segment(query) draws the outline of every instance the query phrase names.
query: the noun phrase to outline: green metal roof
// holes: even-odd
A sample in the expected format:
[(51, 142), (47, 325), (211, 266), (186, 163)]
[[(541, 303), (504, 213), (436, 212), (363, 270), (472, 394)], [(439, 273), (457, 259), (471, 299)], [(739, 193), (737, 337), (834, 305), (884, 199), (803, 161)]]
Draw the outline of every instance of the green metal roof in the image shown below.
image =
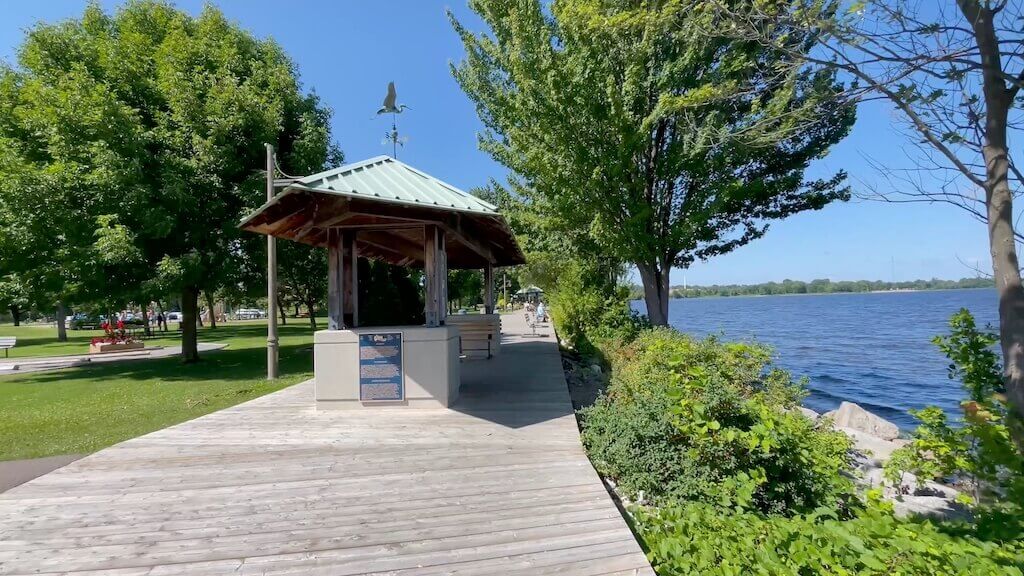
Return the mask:
[(444, 227), (447, 241), (446, 249), (449, 268), (480, 268), (487, 264), (506, 266), (521, 264), (525, 259), (508, 224), (495, 206), (393, 158), (379, 156), (364, 161), (289, 181), (283, 190), (242, 220), (239, 226), (245, 230), (318, 246), (328, 246), (330, 229), (350, 229), (358, 231), (357, 245), (362, 255), (401, 265), (421, 265), (423, 261), (423, 225), (434, 224)]
[(434, 207), (450, 210), (483, 214), (498, 214), (496, 207), (468, 193), (388, 156), (379, 156), (367, 160), (342, 166), (338, 168), (301, 178), (289, 187), (397, 203), (423, 207)]

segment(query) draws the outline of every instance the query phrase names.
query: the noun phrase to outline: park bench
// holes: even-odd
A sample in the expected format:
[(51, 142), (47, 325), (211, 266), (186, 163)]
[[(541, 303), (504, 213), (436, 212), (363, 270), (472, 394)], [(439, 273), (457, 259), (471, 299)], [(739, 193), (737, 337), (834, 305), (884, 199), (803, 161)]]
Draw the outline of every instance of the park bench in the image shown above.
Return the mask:
[(531, 336), (537, 336), (536, 327), (537, 323), (535, 320), (535, 316), (529, 312), (525, 310), (524, 315), (528, 326), (531, 330)]
[(15, 346), (16, 342), (16, 337), (0, 337), (0, 349), (3, 349), (5, 353), (5, 357), (9, 357), (9, 350)]
[(500, 336), (500, 318), (496, 315), (474, 314), (461, 314), (448, 316), (448, 323), (459, 327), (460, 354), (470, 358), (491, 358), (499, 352)]
[(151, 327), (150, 334), (146, 335), (144, 328), (140, 327), (127, 329), (127, 333), (134, 338), (141, 340), (147, 340), (159, 338), (176, 338), (181, 336), (181, 329), (164, 331), (158, 329), (155, 327)]

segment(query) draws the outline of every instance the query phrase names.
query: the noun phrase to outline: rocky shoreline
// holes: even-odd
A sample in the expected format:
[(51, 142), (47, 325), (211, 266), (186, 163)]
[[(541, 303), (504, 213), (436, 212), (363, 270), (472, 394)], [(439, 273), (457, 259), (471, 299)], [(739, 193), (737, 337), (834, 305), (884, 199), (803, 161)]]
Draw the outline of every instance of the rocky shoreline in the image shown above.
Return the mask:
[(884, 466), (895, 450), (907, 445), (911, 441), (900, 438), (898, 426), (868, 411), (855, 403), (843, 401), (837, 409), (821, 414), (804, 407), (799, 408), (800, 413), (821, 425), (829, 425), (850, 437), (854, 446), (852, 478), (863, 489), (880, 489), (884, 497), (893, 503), (894, 510), (899, 517), (911, 515), (944, 518), (961, 518), (967, 515), (966, 509), (956, 501), (959, 491), (954, 487), (931, 481), (920, 483), (913, 474), (906, 473), (898, 485), (889, 482), (884, 475)]

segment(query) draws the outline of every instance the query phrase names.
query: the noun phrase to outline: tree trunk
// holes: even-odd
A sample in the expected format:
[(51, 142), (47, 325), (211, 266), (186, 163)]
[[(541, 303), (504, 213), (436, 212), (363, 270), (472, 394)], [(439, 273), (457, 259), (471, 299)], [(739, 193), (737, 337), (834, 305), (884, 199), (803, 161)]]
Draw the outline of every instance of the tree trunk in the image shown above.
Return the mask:
[(1013, 224), (1012, 195), (1008, 183), (1008, 162), (1005, 147), (986, 145), (984, 151), (988, 176), (988, 184), (986, 192), (988, 202), (988, 225), (995, 285), (999, 295), (1000, 338), (1008, 398), (1018, 417), (1024, 420), (1024, 291), (1015, 246)]
[(143, 324), (143, 328), (145, 336), (151, 336), (151, 332), (150, 327), (148, 309), (148, 304), (141, 305), (141, 315)]
[(9, 306), (9, 308), (13, 321), (13, 325), (16, 327), (20, 326), (20, 309), (18, 305), (13, 305), (13, 304)]
[(185, 364), (199, 361), (197, 337), (198, 309), (198, 302), (199, 292), (197, 288), (193, 287), (185, 287), (182, 291), (182, 338), (181, 342), (182, 352), (182, 360)]
[(277, 307), (280, 314), (280, 321), (281, 325), (286, 325), (286, 309), (283, 305), (283, 302), (279, 296), (277, 299)]
[(306, 303), (308, 313), (311, 327), (314, 330), (316, 330), (317, 326), (315, 315), (315, 303), (311, 300)]
[(214, 300), (212, 294), (208, 291), (204, 291), (205, 298), (207, 305), (209, 313), (209, 326), (212, 330), (217, 328), (214, 306)]
[(668, 265), (663, 264), (637, 264), (644, 290), (644, 295), (647, 308), (647, 316), (653, 326), (666, 326), (668, 322), (668, 313), (669, 291), (670, 269)]
[[(993, 21), (993, 11), (976, 2), (959, 0), (958, 4), (974, 31), (981, 59), (985, 110), (985, 139), (983, 149), (986, 171), (985, 185), (988, 227), (995, 285), (999, 296), (1000, 338), (1007, 395), (1011, 407), (1020, 421), (1024, 419), (1024, 293), (1015, 243), (1012, 201), (1012, 192), (1008, 181), (1009, 159), (1007, 140), (1008, 111), (1018, 89), (1007, 87), (1001, 75), (1002, 66), (1000, 48)], [(1024, 446), (1024, 434), (1018, 429), (1015, 435), (1018, 445)]]
[(58, 341), (63, 342), (67, 342), (66, 323), (66, 309), (64, 303), (61, 301), (56, 304), (56, 323), (58, 335)]

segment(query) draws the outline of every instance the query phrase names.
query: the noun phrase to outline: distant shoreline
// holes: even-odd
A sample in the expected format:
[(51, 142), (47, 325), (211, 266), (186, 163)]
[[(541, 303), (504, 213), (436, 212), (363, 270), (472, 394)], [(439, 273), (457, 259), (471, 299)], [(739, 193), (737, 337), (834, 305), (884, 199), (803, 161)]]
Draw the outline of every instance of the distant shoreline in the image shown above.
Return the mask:
[[(776, 297), (805, 296), (822, 296), (895, 294), (930, 292), (972, 291), (981, 290), (994, 290), (994, 287), (935, 288), (915, 289), (883, 290), (861, 291), (788, 293), (770, 294), (714, 294), (687, 296), (672, 296), (670, 300), (681, 300), (723, 298), (753, 298)], [(645, 297), (635, 295), (631, 300), (643, 301)]]

